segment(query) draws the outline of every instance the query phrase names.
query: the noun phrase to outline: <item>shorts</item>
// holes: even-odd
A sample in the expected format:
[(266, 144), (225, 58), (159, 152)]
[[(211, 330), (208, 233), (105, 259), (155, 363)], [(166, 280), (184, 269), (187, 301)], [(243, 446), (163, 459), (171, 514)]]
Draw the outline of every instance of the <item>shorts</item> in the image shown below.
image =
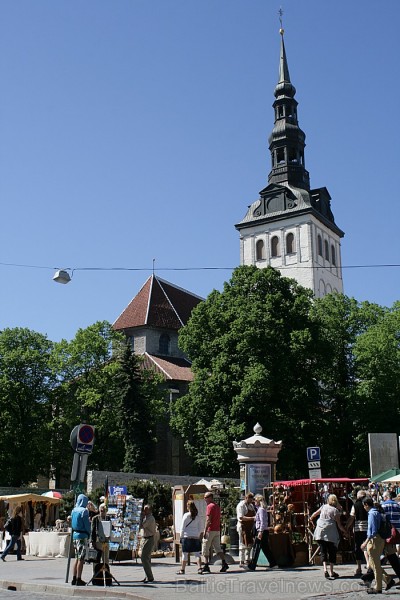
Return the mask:
[(207, 531), (207, 539), (203, 538), (202, 549), (202, 555), (206, 557), (209, 555), (210, 548), (213, 546), (216, 554), (218, 554), (222, 552), (220, 544), (220, 531)]
[(86, 551), (88, 544), (88, 538), (84, 538), (82, 539), (77, 539), (73, 540), (75, 551), (75, 558), (80, 560), (84, 560), (86, 557)]

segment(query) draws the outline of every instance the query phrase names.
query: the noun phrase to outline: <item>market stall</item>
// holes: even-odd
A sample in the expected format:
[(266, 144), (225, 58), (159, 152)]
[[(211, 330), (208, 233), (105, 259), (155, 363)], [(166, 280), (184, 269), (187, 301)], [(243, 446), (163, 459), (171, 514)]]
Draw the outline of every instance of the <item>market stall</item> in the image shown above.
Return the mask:
[[(59, 515), (59, 505), (62, 499), (31, 493), (17, 494), (0, 496), (0, 515), (6, 520), (7, 515), (12, 516), (16, 507), (21, 506), (25, 531), (27, 532), (24, 536), (24, 540), (27, 554), (31, 546), (29, 538), (30, 534), (34, 534), (35, 524), (35, 514), (40, 511), (41, 517), (41, 527), (45, 530), (38, 532), (43, 536), (40, 546), (42, 552), (46, 546), (45, 537), (52, 533), (52, 528)], [(2, 546), (10, 538), (8, 532), (2, 541)], [(60, 555), (59, 549), (56, 554), (39, 554), (42, 556), (51, 556)], [(58, 542), (58, 548), (60, 548), (61, 538)], [(37, 548), (36, 543), (32, 547)]]
[[(277, 481), (264, 492), (269, 499), (270, 511), (273, 527), (279, 529), (279, 533), (286, 533), (291, 539), (292, 545), (306, 545), (308, 552), (308, 562), (314, 562), (316, 558), (318, 547), (314, 541), (312, 528), (309, 518), (312, 513), (325, 503), (329, 494), (335, 494), (338, 499), (342, 513), (343, 526), (347, 522), (353, 502), (352, 493), (356, 487), (368, 486), (368, 478), (329, 478)], [(353, 550), (354, 544), (351, 536), (347, 539), (340, 538), (339, 553), (343, 563), (354, 559)]]
[(23, 510), (23, 517), (25, 525), (29, 529), (34, 529), (34, 519), (35, 513), (38, 508), (42, 511), (43, 516), (42, 523), (44, 527), (54, 525), (59, 513), (59, 505), (62, 498), (58, 498), (31, 493), (23, 493), (25, 494), (4, 495), (0, 497), (0, 501), (3, 501), (7, 506), (0, 507), (0, 514), (4, 516), (7, 511), (11, 516), (16, 506), (21, 505)]

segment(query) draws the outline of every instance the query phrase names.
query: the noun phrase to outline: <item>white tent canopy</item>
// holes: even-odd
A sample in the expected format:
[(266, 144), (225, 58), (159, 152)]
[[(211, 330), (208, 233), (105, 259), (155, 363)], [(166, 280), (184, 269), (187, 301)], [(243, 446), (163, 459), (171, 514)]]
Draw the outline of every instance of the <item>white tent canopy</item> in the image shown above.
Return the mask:
[(32, 493), (27, 493), (23, 494), (8, 495), (0, 496), (0, 500), (16, 505), (24, 503), (31, 501), (34, 503), (38, 503), (59, 504), (61, 500), (59, 498), (55, 498), (41, 495)]
[(380, 483), (400, 483), (400, 474), (398, 475), (396, 475), (389, 478), (381, 481)]
[(203, 478), (204, 479), (201, 479), (193, 485), (204, 485), (210, 490), (211, 490), (216, 487), (220, 487), (222, 484), (219, 480), (215, 479), (207, 480)]

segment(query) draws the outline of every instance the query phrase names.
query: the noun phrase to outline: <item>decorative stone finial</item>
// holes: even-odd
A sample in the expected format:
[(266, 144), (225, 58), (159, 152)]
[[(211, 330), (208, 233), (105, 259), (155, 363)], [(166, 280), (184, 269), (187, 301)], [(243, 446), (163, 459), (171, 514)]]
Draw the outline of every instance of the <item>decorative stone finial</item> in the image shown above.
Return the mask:
[(253, 427), (253, 431), (254, 431), (256, 435), (260, 435), (262, 431), (262, 426), (257, 422), (255, 426)]

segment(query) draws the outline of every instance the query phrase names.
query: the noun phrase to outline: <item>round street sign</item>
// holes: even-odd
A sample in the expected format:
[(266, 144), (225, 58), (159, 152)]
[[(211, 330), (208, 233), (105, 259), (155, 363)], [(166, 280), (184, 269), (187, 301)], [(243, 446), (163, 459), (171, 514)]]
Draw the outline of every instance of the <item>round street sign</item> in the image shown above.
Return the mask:
[(94, 437), (94, 426), (86, 424), (80, 424), (75, 427), (71, 432), (70, 441), (72, 447), (74, 451), (85, 454), (89, 454), (93, 451)]
[(80, 442), (84, 444), (89, 444), (93, 442), (94, 436), (94, 429), (95, 428), (90, 425), (81, 425), (78, 432), (78, 443)]

